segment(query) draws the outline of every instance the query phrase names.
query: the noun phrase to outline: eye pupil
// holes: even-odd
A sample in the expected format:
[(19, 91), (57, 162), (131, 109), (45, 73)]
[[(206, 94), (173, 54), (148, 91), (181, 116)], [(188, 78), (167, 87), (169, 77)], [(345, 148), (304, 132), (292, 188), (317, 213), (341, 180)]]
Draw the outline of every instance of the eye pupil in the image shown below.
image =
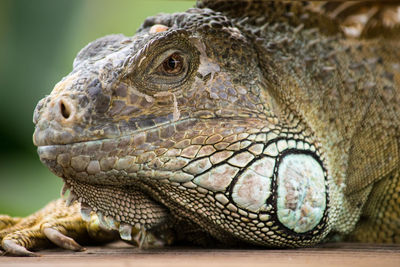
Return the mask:
[(163, 68), (166, 73), (171, 74), (175, 74), (179, 73), (182, 69), (183, 65), (183, 60), (181, 56), (175, 53), (168, 57), (163, 63)]
[(173, 57), (169, 57), (168, 60), (168, 66), (170, 69), (174, 69), (178, 63)]

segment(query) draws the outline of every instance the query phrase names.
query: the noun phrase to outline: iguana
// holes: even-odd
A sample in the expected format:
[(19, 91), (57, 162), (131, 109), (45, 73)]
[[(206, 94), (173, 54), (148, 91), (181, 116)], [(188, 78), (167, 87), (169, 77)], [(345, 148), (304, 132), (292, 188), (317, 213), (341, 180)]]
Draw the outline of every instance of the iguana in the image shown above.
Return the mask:
[(119, 238), (147, 247), (186, 242), (207, 246), (236, 246), (295, 247), (311, 246), (337, 236), (345, 240), (400, 243), (400, 164), (399, 160), (400, 128), (400, 4), (395, 2), (349, 2), (211, 1), (198, 1), (197, 7), (181, 13), (159, 15), (147, 18), (134, 36), (110, 35), (94, 41), (81, 50), (74, 61), (72, 71), (55, 86), (52, 92), (38, 103), (34, 113), (35, 132), (33, 137), (41, 161), (66, 183), (62, 191), (71, 190), (67, 200), (59, 199), (27, 218), (0, 217), (0, 237), (2, 249), (15, 255), (37, 255), (31, 252), (52, 242), (66, 249), (83, 250), (77, 242), (105, 242)]

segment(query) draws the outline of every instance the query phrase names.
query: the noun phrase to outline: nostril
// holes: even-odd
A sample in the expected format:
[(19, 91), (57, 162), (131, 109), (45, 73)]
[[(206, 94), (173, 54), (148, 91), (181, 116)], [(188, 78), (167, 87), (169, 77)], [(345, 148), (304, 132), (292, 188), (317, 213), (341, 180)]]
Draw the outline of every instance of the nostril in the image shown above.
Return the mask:
[(70, 118), (71, 112), (69, 105), (67, 105), (61, 100), (59, 103), (61, 115), (66, 119)]

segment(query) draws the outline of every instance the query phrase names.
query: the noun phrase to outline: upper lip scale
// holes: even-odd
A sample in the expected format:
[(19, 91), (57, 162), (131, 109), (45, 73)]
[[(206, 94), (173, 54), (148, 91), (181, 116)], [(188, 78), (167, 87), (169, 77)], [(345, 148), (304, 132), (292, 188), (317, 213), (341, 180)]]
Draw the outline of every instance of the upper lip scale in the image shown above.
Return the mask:
[[(172, 123), (170, 122), (164, 122), (151, 127), (136, 130), (133, 134), (120, 135), (118, 136), (94, 139), (85, 140), (77, 141), (72, 143), (60, 144), (53, 144), (41, 145), (36, 143), (35, 138), (33, 138), (33, 142), (35, 146), (39, 147), (56, 146), (63, 146), (76, 144), (94, 141), (113, 140), (118, 138), (122, 138), (130, 136), (134, 136), (135, 134), (139, 134), (143, 132), (151, 131), (152, 129), (161, 128), (165, 125), (169, 125)], [(196, 121), (200, 120), (196, 118), (191, 118), (190, 117), (179, 120), (179, 124), (180, 123), (190, 120), (192, 121)], [(35, 131), (34, 135), (35, 137), (36, 129)]]

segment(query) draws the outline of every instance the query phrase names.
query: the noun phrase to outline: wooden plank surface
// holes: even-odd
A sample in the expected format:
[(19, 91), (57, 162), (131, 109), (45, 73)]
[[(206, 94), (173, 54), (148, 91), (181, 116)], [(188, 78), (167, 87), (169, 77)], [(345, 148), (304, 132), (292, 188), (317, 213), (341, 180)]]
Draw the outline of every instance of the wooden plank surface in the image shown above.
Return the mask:
[(142, 250), (121, 242), (117, 242), (103, 247), (87, 247), (86, 251), (77, 253), (58, 249), (44, 250), (39, 253), (43, 256), (27, 258), (0, 256), (0, 266), (97, 266), (153, 266), (157, 267), (166, 266), (180, 267), (179, 266), (191, 267), (204, 266), (208, 267), (221, 266), (237, 267), (258, 266), (320, 266), (324, 267), (333, 266), (374, 266), (379, 267), (400, 266), (400, 245), (381, 245), (338, 243), (326, 244), (316, 248), (281, 250), (251, 249), (214, 249), (173, 247), (160, 249)]

